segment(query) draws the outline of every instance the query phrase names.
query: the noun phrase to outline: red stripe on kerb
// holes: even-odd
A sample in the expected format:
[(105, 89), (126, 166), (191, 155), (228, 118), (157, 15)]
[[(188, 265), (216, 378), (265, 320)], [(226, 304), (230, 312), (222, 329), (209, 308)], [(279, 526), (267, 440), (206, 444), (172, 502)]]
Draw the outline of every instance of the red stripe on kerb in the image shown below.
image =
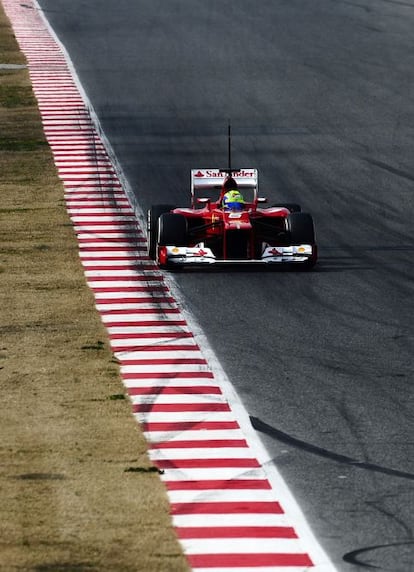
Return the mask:
[[(84, 268), (87, 271), (93, 270), (98, 271), (103, 271), (107, 270), (111, 271), (116, 270), (118, 271), (123, 270), (127, 270), (136, 269), (141, 270), (141, 268), (136, 264), (112, 265), (114, 266), (108, 265), (109, 266), (103, 265), (97, 265), (85, 264), (85, 259), (83, 258), (82, 260)], [(158, 278), (152, 277), (151, 276), (151, 280), (154, 280)], [(143, 280), (147, 279), (144, 276), (142, 279)], [(91, 261), (86, 261), (89, 262)]]
[[(73, 195), (66, 199), (67, 207), (70, 212), (75, 215), (77, 214), (84, 217), (86, 215), (99, 216), (99, 214), (116, 216), (126, 215), (132, 217), (133, 213), (130, 209), (129, 205), (121, 203), (118, 198), (114, 197), (112, 193), (107, 193), (111, 196), (100, 198), (101, 197), (92, 198), (88, 204), (79, 203), (79, 201)], [(138, 236), (143, 236), (140, 232)], [(115, 229), (111, 229), (113, 233)]]
[[(147, 365), (169, 365), (188, 364), (207, 365), (207, 361), (203, 358), (193, 358), (189, 357), (181, 358), (175, 358), (170, 350), (171, 357), (163, 358), (159, 358), (154, 357), (142, 359), (137, 358), (130, 359), (127, 357), (121, 361), (123, 365), (136, 365), (140, 366)], [(161, 320), (157, 325), (164, 326), (169, 324), (169, 320)], [(124, 328), (129, 326), (129, 322), (124, 322), (123, 324)], [(105, 324), (107, 328), (109, 324)]]
[(237, 439), (215, 440), (212, 439), (208, 440), (173, 440), (157, 443), (150, 444), (150, 449), (167, 449), (190, 448), (229, 448), (227, 447), (236, 448), (247, 448), (248, 446), (246, 441), (242, 439)]
[(212, 490), (216, 489), (221, 490), (271, 490), (270, 482), (266, 479), (231, 479), (227, 480), (211, 480), (189, 481), (163, 481), (168, 491), (181, 490)]
[[(161, 469), (179, 469), (204, 468), (208, 469), (213, 468), (260, 468), (260, 465), (256, 459), (245, 459), (233, 458), (231, 459), (191, 459), (183, 460), (179, 459), (171, 460), (161, 460), (153, 461), (156, 466)], [(219, 505), (224, 503), (215, 503)], [(249, 512), (255, 512), (254, 510)]]
[[(121, 321), (113, 322), (106, 322), (105, 325), (107, 327), (132, 327), (143, 326), (147, 327), (152, 326), (164, 326), (168, 325), (175, 326), (186, 326), (186, 320), (163, 320), (161, 319), (157, 321), (144, 321), (146, 320), (129, 322), (127, 321), (119, 322)], [(189, 363), (188, 361), (184, 361), (184, 357), (183, 359), (175, 360), (167, 359), (169, 360), (157, 360), (157, 363)], [(142, 364), (144, 360), (128, 360), (124, 363), (132, 364), (133, 365), (138, 363)], [(191, 360), (191, 363), (207, 363), (205, 359), (201, 359), (197, 361)], [(148, 361), (149, 365), (150, 364), (154, 363), (153, 359)]]
[[(86, 226), (90, 226), (102, 228), (103, 231), (107, 225), (113, 227), (116, 223), (116, 226), (128, 226), (131, 228), (136, 228), (138, 232), (138, 229), (134, 221), (130, 220), (123, 220), (121, 219), (104, 221), (106, 220), (89, 220), (87, 219), (79, 221), (75, 221), (75, 226), (79, 227)], [(123, 248), (117, 247), (110, 248), (98, 247), (92, 247), (87, 250), (96, 251), (103, 251), (107, 250), (124, 251), (134, 250), (133, 248), (127, 247)]]
[(226, 430), (239, 429), (240, 427), (237, 421), (180, 421), (176, 422), (170, 421), (171, 422), (142, 422), (141, 424), (142, 430), (146, 432), (165, 431), (174, 431), (197, 430)]
[(259, 502), (221, 502), (199, 502), (177, 503), (172, 504), (172, 515), (197, 514), (282, 514), (284, 513), (280, 505), (277, 501)]
[[(101, 311), (101, 315), (109, 316), (110, 315), (128, 315), (132, 313), (149, 314), (159, 313), (160, 314), (171, 314), (169, 313), (179, 314), (180, 312), (179, 308), (172, 307), (170, 308), (160, 308), (157, 307), (153, 308), (138, 308), (133, 310), (129, 309), (116, 309)], [(156, 351), (166, 348), (161, 347), (157, 347)]]
[[(168, 350), (169, 351), (200, 351), (199, 345), (195, 344), (190, 345), (182, 344), (170, 344), (166, 345), (142, 345), (133, 348), (134, 353), (142, 351), (144, 352), (148, 352), (150, 351), (155, 352)], [(127, 351), (131, 351), (130, 347)]]
[(226, 403), (188, 403), (170, 404), (143, 403), (139, 404), (133, 404), (133, 413), (156, 412), (203, 412), (229, 412), (231, 407)]
[(240, 554), (204, 554), (196, 555), (186, 554), (187, 558), (190, 564), (193, 568), (200, 568), (239, 567), (243, 568), (250, 567), (280, 566), (291, 567), (313, 567), (313, 563), (307, 554), (292, 554), (272, 553), (268, 554), (258, 553), (244, 553)]
[(134, 373), (123, 373), (122, 376), (123, 379), (137, 380), (150, 379), (191, 379), (195, 378), (200, 379), (213, 379), (214, 376), (212, 372), (201, 372), (197, 371), (189, 372), (178, 372), (174, 371), (168, 372), (158, 372), (154, 372)]
[(214, 526), (210, 527), (177, 527), (176, 530), (179, 538), (183, 539), (200, 538), (275, 538), (296, 539), (298, 537), (295, 531), (292, 527), (272, 526)]
[[(134, 262), (138, 263), (131, 266), (135, 266), (141, 270), (156, 270), (154, 263), (146, 264), (142, 262), (148, 260), (148, 255), (122, 256), (104, 256), (96, 257), (86, 256), (81, 254), (82, 262), (102, 262), (109, 261), (107, 262), (126, 261)], [(101, 270), (112, 268), (112, 267), (104, 266), (106, 265), (98, 266), (90, 265), (90, 269)], [(116, 265), (113, 268), (118, 269)]]
[[(75, 186), (77, 189), (90, 188), (96, 188), (97, 184), (97, 181), (93, 182), (81, 181), (74, 181), (79, 183), (76, 186), (73, 181), (67, 181), (66, 178), (63, 182), (65, 187), (73, 189)], [(121, 188), (121, 184), (114, 181), (110, 182), (99, 182), (99, 188), (110, 188), (117, 187)], [(51, 145), (53, 150), (54, 144)]]
[[(124, 243), (128, 243), (128, 245), (137, 245), (141, 246), (140, 242), (145, 242), (148, 240), (142, 236), (138, 236), (134, 233), (132, 236), (128, 235), (122, 236), (101, 236), (94, 234), (92, 236), (89, 231), (89, 236), (82, 238), (78, 236), (78, 242), (81, 244), (85, 243), (90, 244), (94, 244), (98, 245), (102, 242), (106, 242), (115, 243), (119, 242)], [(110, 279), (114, 281), (123, 280), (123, 278), (119, 276), (114, 276)], [(105, 276), (101, 276), (96, 278), (96, 280), (109, 280), (109, 278)], [(135, 278), (131, 276), (130, 280), (140, 280), (140, 278)]]
[[(117, 231), (126, 233), (121, 236), (99, 236), (99, 231), (93, 234), (88, 230), (77, 229), (77, 233), (78, 235), (85, 232), (89, 235), (86, 237), (78, 237), (78, 242), (81, 248), (88, 248), (88, 245), (93, 248), (96, 246), (105, 248), (110, 243), (109, 249), (115, 247), (122, 249), (125, 247), (128, 248), (132, 247), (136, 250), (142, 251), (143, 243), (146, 243), (146, 238), (137, 235), (135, 230), (131, 233), (127, 234), (123, 228)], [(115, 276), (111, 277), (107, 276), (96, 277), (96, 281), (121, 281), (125, 279), (123, 276)], [(142, 280), (142, 278), (131, 276), (130, 275), (129, 280)], [(69, 214), (73, 214), (74, 211), (69, 211)], [(101, 232), (107, 232), (104, 228)], [(114, 234), (113, 230), (109, 232)], [(80, 211), (75, 211), (77, 213)]]
[[(141, 286), (136, 285), (132, 286), (106, 287), (91, 286), (91, 288), (94, 292), (101, 293), (118, 293), (137, 292), (167, 292), (169, 289), (165, 286)], [(94, 278), (89, 278), (89, 282), (94, 282)]]
[[(140, 241), (143, 238), (140, 236), (141, 232), (133, 222), (129, 227), (125, 228), (126, 227), (119, 228), (114, 224), (108, 228), (104, 228), (100, 229), (100, 231), (110, 235), (113, 234), (117, 236), (127, 238), (131, 236), (139, 237)], [(82, 232), (89, 235), (93, 238), (97, 236), (100, 238), (98, 230), (94, 228), (97, 224), (92, 224), (87, 226), (87, 228), (77, 232), (77, 233)]]
[[(128, 304), (137, 303), (141, 304), (152, 303), (156, 302), (159, 303), (174, 303), (175, 299), (171, 297), (163, 297), (140, 297), (118, 298), (100, 299), (96, 302), (100, 305), (111, 304)], [(187, 337), (183, 334), (180, 334), (181, 337)], [(152, 337), (150, 334), (146, 337)], [(170, 336), (172, 335), (168, 334)]]
[[(79, 247), (80, 252), (117, 252), (121, 253), (126, 252), (135, 252), (139, 251), (144, 252), (144, 249), (138, 246), (134, 247), (127, 246), (123, 247), (117, 246), (103, 246), (99, 247), (95, 246), (88, 246), (80, 244)], [(78, 221), (76, 225), (79, 229), (82, 226)]]
[[(95, 156), (106, 152), (104, 148), (98, 140), (92, 142), (90, 139), (80, 138), (77, 139), (73, 138), (69, 140), (64, 138), (58, 138), (49, 136), (49, 141), (53, 150), (61, 154), (64, 152), (66, 156), (71, 156), (72, 153), (78, 156), (79, 153), (83, 155), (86, 151), (89, 156)], [(112, 184), (121, 189), (121, 184), (117, 181)], [(66, 185), (73, 188), (76, 185)], [(97, 183), (91, 186), (97, 187)], [(98, 185), (101, 186), (102, 182)]]
[[(84, 183), (87, 185), (92, 182), (95, 187), (98, 182), (100, 187), (105, 186), (103, 182), (101, 183), (98, 177), (85, 177), (83, 178), (79, 176), (75, 177), (69, 177), (66, 175), (61, 175), (61, 178), (65, 181), (65, 185), (69, 185), (71, 183), (80, 183), (82, 187)], [(110, 177), (106, 177), (105, 180), (111, 186), (117, 179), (111, 175)]]
[[(106, 166), (112, 169), (109, 157), (104, 152), (89, 154), (89, 158), (85, 153), (80, 153), (73, 157), (70, 158), (65, 155), (58, 158), (55, 162), (61, 165), (66, 166), (67, 163), (73, 165), (83, 165), (91, 167), (96, 167), (98, 163), (98, 165)], [(124, 193), (120, 193), (122, 196), (122, 201), (127, 204), (130, 204)], [(79, 198), (78, 201), (88, 201), (88, 198)]]
[[(132, 334), (114, 334), (110, 335), (110, 340), (124, 340), (126, 339), (131, 340), (135, 339), (158, 338), (162, 337), (171, 338), (192, 338), (193, 334), (190, 332), (165, 332), (159, 331), (161, 332), (140, 333)], [(116, 301), (113, 299), (112, 303)], [(125, 373), (126, 377), (129, 376)], [(138, 298), (137, 300), (143, 300)], [(98, 303), (101, 303), (100, 299)]]

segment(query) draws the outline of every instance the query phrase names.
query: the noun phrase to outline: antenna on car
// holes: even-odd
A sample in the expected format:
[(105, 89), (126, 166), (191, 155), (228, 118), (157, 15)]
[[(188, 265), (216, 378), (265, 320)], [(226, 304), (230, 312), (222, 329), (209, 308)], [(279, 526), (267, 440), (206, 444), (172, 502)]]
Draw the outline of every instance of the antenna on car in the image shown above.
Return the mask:
[(232, 151), (231, 146), (232, 148), (231, 137), (231, 125), (229, 120), (228, 127), (228, 167), (224, 169), (220, 169), (221, 172), (225, 172), (226, 173), (230, 176), (234, 173), (238, 172), (240, 169), (233, 168), (232, 165)]
[(230, 175), (232, 171), (231, 168), (231, 125), (229, 121), (228, 126), (228, 171)]

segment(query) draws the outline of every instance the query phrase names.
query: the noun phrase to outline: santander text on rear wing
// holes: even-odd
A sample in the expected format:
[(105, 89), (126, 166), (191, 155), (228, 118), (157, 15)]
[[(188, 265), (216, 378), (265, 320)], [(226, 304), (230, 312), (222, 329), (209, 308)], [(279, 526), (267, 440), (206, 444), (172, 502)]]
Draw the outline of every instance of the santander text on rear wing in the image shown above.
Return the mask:
[[(208, 198), (218, 197), (220, 191), (226, 178), (229, 176), (229, 170), (211, 169), (195, 169), (191, 171), (191, 195), (192, 203), (195, 203), (195, 197), (207, 196)], [(247, 169), (231, 170), (231, 177), (236, 181), (237, 185), (241, 192), (246, 192), (253, 197), (256, 197), (258, 186), (258, 172), (256, 169), (246, 168)]]

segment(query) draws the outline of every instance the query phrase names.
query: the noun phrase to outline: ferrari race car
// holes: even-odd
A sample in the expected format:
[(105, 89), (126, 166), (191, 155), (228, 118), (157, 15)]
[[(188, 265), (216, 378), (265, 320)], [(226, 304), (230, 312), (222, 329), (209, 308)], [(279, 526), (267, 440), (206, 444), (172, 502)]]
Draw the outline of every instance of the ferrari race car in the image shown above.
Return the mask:
[(166, 204), (154, 205), (149, 209), (147, 223), (149, 256), (163, 268), (171, 269), (193, 266), (242, 264), (261, 265), (292, 265), (310, 270), (317, 261), (317, 250), (313, 220), (310, 214), (302, 212), (298, 204), (278, 204), (268, 207), (264, 206), (268, 199), (258, 196), (258, 174), (256, 169), (197, 169), (191, 171), (191, 208), (184, 208)]

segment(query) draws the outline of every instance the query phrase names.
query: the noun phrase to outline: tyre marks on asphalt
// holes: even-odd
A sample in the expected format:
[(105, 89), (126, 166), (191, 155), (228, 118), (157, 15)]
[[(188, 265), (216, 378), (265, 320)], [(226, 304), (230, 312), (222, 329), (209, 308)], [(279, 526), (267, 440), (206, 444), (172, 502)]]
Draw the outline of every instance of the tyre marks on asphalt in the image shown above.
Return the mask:
[(284, 512), (284, 505), (249, 445), (239, 424), (181, 311), (156, 265), (146, 255), (146, 240), (123, 189), (70, 70), (65, 54), (39, 13), (37, 3), (2, 0), (21, 47), (27, 58), (34, 91), (38, 101), (46, 136), (65, 190), (66, 205), (79, 243), (79, 253), (87, 281), (95, 296), (96, 306), (107, 329), (112, 349), (120, 364), (122, 379), (131, 401), (133, 413), (148, 439), (150, 457), (161, 473), (169, 496), (173, 522), (192, 569), (201, 572), (271, 571), (334, 570), (313, 545), (298, 536), (295, 525)]

